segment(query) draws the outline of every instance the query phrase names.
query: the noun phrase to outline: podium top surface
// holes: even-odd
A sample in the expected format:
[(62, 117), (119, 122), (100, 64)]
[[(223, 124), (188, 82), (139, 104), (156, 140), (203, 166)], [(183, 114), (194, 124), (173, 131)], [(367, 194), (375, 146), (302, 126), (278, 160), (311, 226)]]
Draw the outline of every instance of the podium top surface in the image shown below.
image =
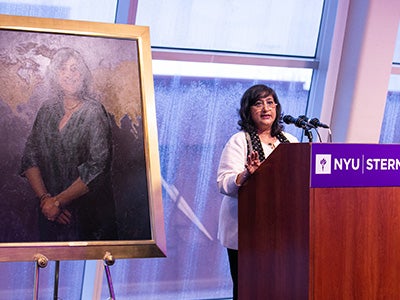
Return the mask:
[(311, 158), (311, 164), (310, 168), (311, 176), (310, 185), (312, 188), (341, 187), (377, 187), (400, 186), (400, 144), (338, 144), (312, 143), (310, 152)]

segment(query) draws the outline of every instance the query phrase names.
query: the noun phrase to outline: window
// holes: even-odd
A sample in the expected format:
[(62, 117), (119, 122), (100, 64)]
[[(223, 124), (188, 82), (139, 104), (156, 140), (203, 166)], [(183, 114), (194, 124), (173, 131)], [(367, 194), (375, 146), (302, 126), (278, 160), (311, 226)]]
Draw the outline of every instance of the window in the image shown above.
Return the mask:
[[(267, 0), (251, 0), (247, 1), (233, 0), (223, 0), (187, 1), (183, 0), (169, 1), (146, 0), (138, 2), (136, 24), (150, 26), (152, 43), (153, 47), (223, 51), (310, 57), (314, 57), (316, 49), (324, 1), (320, 0), (302, 1), (285, 0), (281, 1)], [(154, 13), (154, 7), (157, 7), (157, 13)]]
[(22, 1), (8, 0), (1, 0), (0, 5), (0, 14), (7, 14), (25, 16), (55, 18), (104, 22), (114, 22), (116, 10), (117, 0), (87, 0), (83, 1), (77, 0), (71, 0), (67, 1), (59, 0), (26, 0)]

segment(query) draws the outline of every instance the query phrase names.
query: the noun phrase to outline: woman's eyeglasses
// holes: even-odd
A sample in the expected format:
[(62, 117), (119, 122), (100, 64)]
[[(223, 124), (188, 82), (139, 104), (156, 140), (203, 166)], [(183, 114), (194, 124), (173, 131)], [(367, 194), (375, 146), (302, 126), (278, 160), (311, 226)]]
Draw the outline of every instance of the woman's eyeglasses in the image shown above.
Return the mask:
[(268, 108), (266, 109), (271, 109), (276, 108), (277, 104), (272, 100), (258, 100), (251, 106), (253, 106), (258, 109), (261, 109), (266, 106)]

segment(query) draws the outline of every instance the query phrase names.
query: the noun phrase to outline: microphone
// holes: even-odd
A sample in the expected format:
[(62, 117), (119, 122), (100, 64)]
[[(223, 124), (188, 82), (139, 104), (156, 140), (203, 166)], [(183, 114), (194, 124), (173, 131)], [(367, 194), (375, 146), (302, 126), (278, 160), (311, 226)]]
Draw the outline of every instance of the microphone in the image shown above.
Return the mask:
[(313, 118), (307, 122), (309, 122), (309, 123), (315, 127), (329, 128), (330, 127), (326, 124), (320, 122), (318, 118)]
[(305, 116), (301, 116), (297, 118), (295, 118), (290, 115), (286, 115), (283, 117), (283, 121), (287, 124), (293, 124), (297, 127), (305, 129), (310, 129), (308, 128), (313, 127), (315, 126), (309, 123), (304, 119), (306, 118)]
[(301, 119), (308, 123), (309, 126), (310, 122), (309, 124), (309, 118), (305, 115), (300, 115), (299, 114), (298, 119)]

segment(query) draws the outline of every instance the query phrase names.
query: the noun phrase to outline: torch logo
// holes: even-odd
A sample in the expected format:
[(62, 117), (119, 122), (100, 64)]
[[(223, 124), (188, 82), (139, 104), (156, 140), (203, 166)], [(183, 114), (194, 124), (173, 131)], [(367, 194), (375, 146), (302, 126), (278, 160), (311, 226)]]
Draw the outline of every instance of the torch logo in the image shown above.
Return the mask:
[(331, 174), (331, 155), (329, 154), (316, 154), (315, 157), (315, 174)]

